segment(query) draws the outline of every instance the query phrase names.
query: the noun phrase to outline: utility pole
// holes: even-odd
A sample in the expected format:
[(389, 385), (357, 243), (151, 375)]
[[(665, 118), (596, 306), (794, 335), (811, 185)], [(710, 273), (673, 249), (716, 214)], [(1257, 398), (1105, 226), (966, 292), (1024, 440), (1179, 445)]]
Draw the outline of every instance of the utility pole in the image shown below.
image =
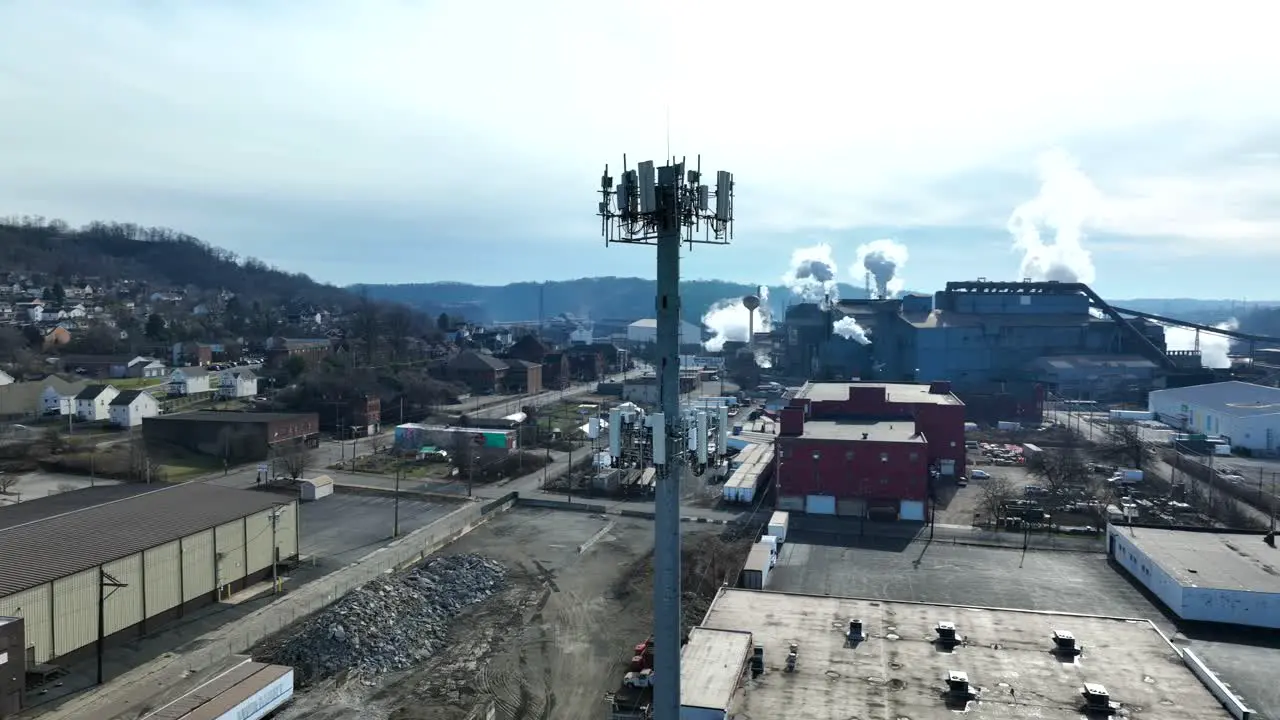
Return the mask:
[(99, 566), (98, 628), (98, 636), (96, 645), (97, 685), (102, 685), (104, 681), (104, 658), (106, 633), (105, 628), (105, 604), (110, 595), (108, 588), (113, 592), (117, 589), (127, 587), (127, 583), (122, 583), (105, 570), (105, 566)]
[[(616, 186), (606, 167), (601, 182), (599, 213), (606, 244), (654, 245), (657, 253), (656, 344), (662, 422), (653, 428), (654, 459), (657, 467), (655, 496), (654, 611), (655, 673), (663, 680), (655, 684), (654, 713), (655, 720), (677, 720), (680, 715), (681, 586), (680, 509), (682, 467), (687, 446), (681, 414), (679, 354), (681, 315), (679, 288), (682, 244), (727, 244), (732, 236), (733, 202), (733, 176), (724, 170), (717, 173), (714, 189), (702, 184), (700, 166), (686, 173), (685, 162), (672, 159), (669, 165), (655, 168), (653, 161), (641, 162), (635, 170), (628, 170), (623, 156), (623, 172)], [(709, 208), (712, 196), (715, 201), (714, 212)]]
[(273, 594), (279, 594), (279, 579), (278, 570), (279, 558), (277, 532), (278, 518), (283, 511), (285, 506), (281, 505), (277, 505), (273, 509), (270, 516), (272, 535), (272, 578)]
[(399, 509), (400, 505), (400, 484), (403, 466), (402, 462), (397, 460), (395, 476), (394, 505), (393, 530), (393, 538), (398, 537), (400, 533)]

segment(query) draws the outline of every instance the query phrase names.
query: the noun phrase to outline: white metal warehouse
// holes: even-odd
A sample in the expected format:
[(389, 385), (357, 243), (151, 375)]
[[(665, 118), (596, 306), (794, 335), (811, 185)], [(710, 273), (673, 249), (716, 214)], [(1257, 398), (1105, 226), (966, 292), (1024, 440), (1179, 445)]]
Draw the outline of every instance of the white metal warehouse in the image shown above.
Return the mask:
[(1280, 566), (1280, 551), (1268, 545), (1261, 534), (1219, 532), (1204, 530), (1113, 526), (1108, 526), (1108, 554), (1180, 619), (1276, 629), (1280, 629), (1280, 578), (1273, 569)]
[(280, 561), (296, 557), (298, 552), (297, 501), (292, 498), (201, 483), (192, 483), (159, 489), (127, 485), (74, 491), (0, 508), (0, 616), (24, 617), (28, 663), (49, 663), (94, 647), (99, 637), (100, 596), (104, 636), (145, 632), (199, 605), (210, 603), (271, 575), (273, 545)]
[(1273, 454), (1280, 451), (1280, 389), (1238, 381), (1230, 381), (1189, 387), (1152, 391), (1149, 396), (1149, 409), (1157, 419), (1171, 426), (1193, 432), (1225, 437), (1232, 447), (1247, 449), (1259, 454)]

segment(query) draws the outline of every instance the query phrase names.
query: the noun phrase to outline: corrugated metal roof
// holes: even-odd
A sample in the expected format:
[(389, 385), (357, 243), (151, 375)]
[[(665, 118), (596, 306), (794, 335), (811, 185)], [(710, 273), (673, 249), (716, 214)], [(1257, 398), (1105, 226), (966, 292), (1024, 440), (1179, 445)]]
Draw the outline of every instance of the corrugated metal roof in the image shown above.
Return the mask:
[(279, 496), (195, 482), (153, 491), (0, 530), (0, 598), (92, 568), (218, 525), (268, 509), (279, 502)]
[(1157, 401), (1169, 403), (1168, 398), (1176, 398), (1179, 402), (1196, 405), (1227, 416), (1240, 417), (1280, 414), (1280, 389), (1239, 381), (1224, 382), (1154, 391), (1150, 394), (1153, 407)]
[(124, 484), (109, 484), (58, 493), (0, 507), (0, 530), (92, 507), (156, 490), (156, 485)]

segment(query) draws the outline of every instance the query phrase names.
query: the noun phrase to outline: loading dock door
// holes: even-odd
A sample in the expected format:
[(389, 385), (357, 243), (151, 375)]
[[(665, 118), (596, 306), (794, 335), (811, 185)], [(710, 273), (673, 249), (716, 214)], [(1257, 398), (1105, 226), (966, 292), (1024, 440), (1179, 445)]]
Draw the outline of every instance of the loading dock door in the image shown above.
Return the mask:
[(877, 521), (897, 521), (899, 512), (899, 506), (897, 502), (875, 501), (868, 504), (868, 518)]
[(840, 498), (837, 502), (837, 514), (846, 517), (863, 517), (866, 512), (866, 503), (864, 498)]
[(805, 510), (806, 514), (817, 515), (836, 515), (836, 500), (835, 496), (823, 495), (806, 495)]

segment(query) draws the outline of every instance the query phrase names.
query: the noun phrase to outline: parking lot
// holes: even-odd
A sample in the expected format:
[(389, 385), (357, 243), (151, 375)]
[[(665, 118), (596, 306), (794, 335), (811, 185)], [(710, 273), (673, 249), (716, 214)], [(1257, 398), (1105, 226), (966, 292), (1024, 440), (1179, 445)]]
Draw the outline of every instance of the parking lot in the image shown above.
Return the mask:
[(1280, 720), (1280, 690), (1273, 681), (1273, 669), (1280, 638), (1252, 631), (1245, 638), (1221, 631), (1178, 627), (1157, 603), (1098, 552), (1038, 551), (945, 544), (872, 537), (813, 535), (793, 531), (770, 578), (768, 589), (785, 592), (1019, 609), (1150, 619), (1177, 643), (1192, 646), (1221, 676), (1267, 717)]
[[(319, 569), (327, 572), (348, 564), (392, 539), (396, 500), (390, 495), (366, 495), (341, 492), (317, 501), (300, 504), (301, 554), (310, 558)], [(407, 534), (427, 525), (458, 507), (457, 503), (402, 496), (399, 502), (400, 535)]]

